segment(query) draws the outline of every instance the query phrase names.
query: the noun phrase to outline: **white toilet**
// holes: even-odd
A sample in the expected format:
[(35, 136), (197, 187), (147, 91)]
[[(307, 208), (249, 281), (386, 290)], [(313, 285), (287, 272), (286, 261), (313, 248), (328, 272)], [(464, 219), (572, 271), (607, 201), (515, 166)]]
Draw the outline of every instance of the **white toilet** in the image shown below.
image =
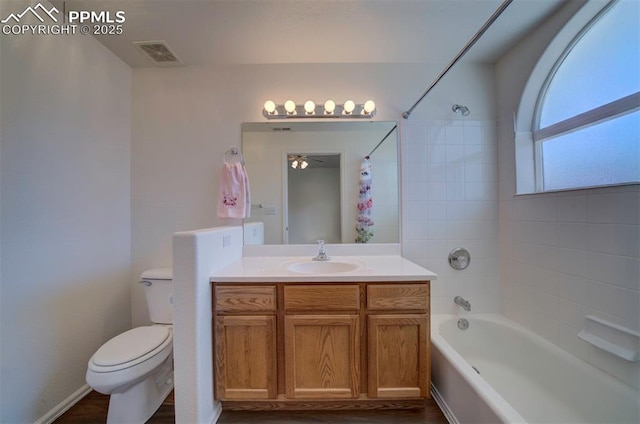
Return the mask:
[(100, 393), (110, 395), (107, 424), (144, 423), (153, 415), (173, 388), (173, 285), (171, 268), (159, 268), (145, 271), (141, 276), (150, 317), (154, 325), (137, 327), (112, 338), (99, 348), (89, 361), (86, 376), (87, 384)]

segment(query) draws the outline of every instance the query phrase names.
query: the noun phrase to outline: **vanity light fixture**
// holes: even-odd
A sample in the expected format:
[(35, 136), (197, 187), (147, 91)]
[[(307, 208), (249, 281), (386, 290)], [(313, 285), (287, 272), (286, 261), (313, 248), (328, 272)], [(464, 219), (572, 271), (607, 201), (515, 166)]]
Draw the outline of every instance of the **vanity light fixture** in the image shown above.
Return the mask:
[(343, 105), (337, 104), (330, 99), (323, 103), (317, 103), (311, 100), (307, 100), (304, 104), (297, 104), (292, 100), (288, 100), (283, 104), (277, 104), (271, 100), (267, 100), (264, 104), (262, 113), (267, 119), (308, 118), (332, 118), (369, 119), (374, 117), (376, 113), (376, 106), (374, 100), (368, 100), (360, 105), (351, 100), (347, 100)]

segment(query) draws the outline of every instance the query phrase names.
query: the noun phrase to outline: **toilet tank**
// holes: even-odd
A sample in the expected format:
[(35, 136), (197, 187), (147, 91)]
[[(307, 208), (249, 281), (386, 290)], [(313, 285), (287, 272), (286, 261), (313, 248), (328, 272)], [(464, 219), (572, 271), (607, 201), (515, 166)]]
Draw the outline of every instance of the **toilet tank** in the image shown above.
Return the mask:
[(153, 323), (162, 324), (173, 324), (173, 291), (172, 268), (157, 268), (148, 270), (142, 273), (141, 277), (141, 281), (144, 285), (145, 296), (150, 318)]

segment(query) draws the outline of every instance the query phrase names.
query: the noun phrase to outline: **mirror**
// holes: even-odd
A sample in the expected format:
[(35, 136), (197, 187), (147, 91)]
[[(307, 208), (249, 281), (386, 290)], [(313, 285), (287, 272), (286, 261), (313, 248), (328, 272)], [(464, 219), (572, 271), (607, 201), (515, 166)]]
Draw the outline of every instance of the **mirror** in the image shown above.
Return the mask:
[(242, 124), (242, 151), (251, 186), (251, 215), (245, 222), (264, 222), (264, 244), (315, 244), (317, 239), (323, 239), (328, 243), (355, 243), (357, 236), (356, 227), (359, 211), (361, 168), (364, 158), (370, 155), (372, 206), (370, 210), (372, 236), (367, 243), (399, 243), (399, 172), (397, 123), (389, 121), (342, 122), (267, 122)]

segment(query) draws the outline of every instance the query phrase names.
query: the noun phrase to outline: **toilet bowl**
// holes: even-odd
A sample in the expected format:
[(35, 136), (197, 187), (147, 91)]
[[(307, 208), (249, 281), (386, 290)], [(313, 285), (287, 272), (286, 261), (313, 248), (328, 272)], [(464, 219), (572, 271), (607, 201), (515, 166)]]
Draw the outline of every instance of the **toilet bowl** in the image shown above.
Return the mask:
[(170, 269), (157, 269), (143, 272), (141, 282), (145, 284), (145, 295), (149, 308), (151, 320), (159, 324), (134, 328), (118, 335), (105, 343), (93, 354), (88, 363), (86, 378), (87, 384), (100, 393), (110, 395), (109, 407), (107, 419), (107, 424), (136, 423), (144, 423), (153, 415), (173, 388), (173, 332), (170, 323), (173, 317), (172, 310), (173, 295)]

